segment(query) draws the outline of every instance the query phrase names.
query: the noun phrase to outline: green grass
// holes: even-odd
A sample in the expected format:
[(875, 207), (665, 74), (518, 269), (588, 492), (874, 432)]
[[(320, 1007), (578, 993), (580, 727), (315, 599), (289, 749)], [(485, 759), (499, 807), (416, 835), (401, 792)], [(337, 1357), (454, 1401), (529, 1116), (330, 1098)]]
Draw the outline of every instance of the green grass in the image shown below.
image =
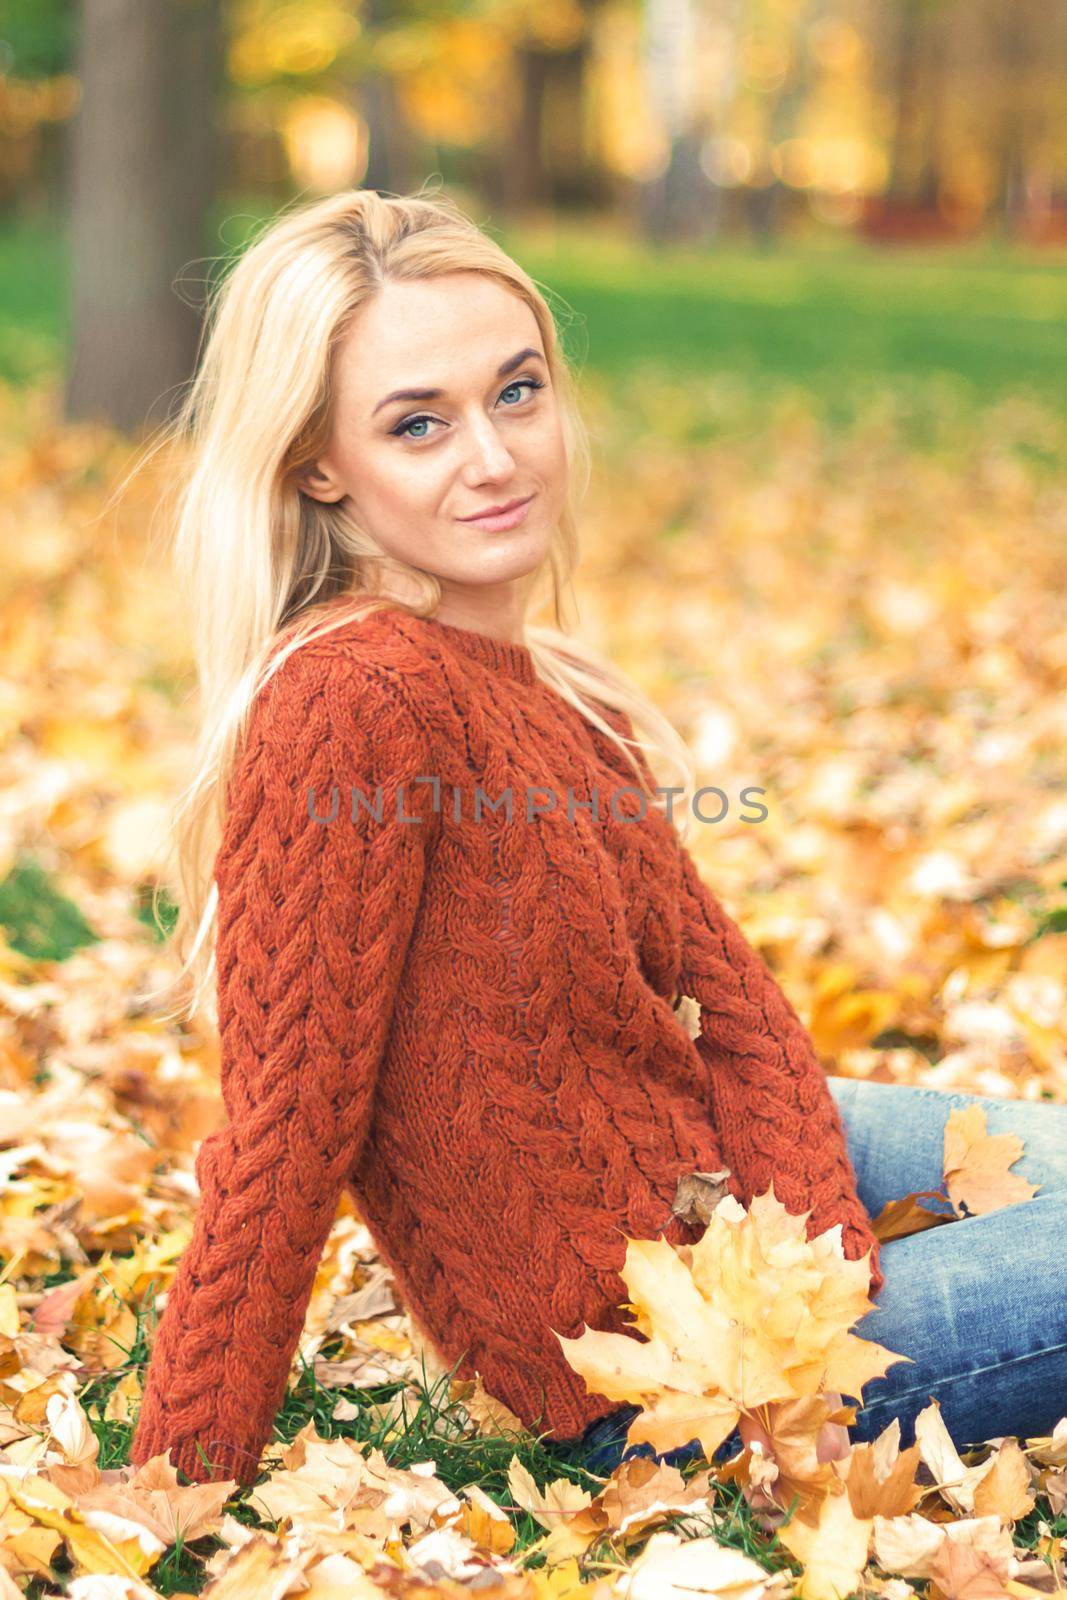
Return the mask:
[(0, 883), (0, 925), (13, 949), (33, 960), (64, 961), (86, 945), (97, 942), (99, 937), (83, 916), (78, 906), (57, 888), (50, 875), (33, 856), (20, 856)]
[(576, 236), (567, 231), (500, 237), (544, 289), (565, 300), (581, 318), (564, 335), (571, 356), (609, 376), (624, 378), (639, 364), (664, 364), (679, 379), (720, 370), (756, 383), (805, 386), (828, 410), (850, 413), (864, 397), (889, 383), (907, 388), (933, 381), (968, 407), (1011, 393), (1026, 393), (1061, 410), (1067, 402), (1067, 252), (1025, 252), (992, 245), (950, 249), (880, 249), (852, 239), (789, 244), (765, 253), (731, 244), (712, 251), (677, 247), (658, 252), (613, 234)]
[[(524, 1552), (543, 1538), (546, 1530), (534, 1517), (516, 1506), (508, 1478), (509, 1465), (516, 1457), (541, 1488), (561, 1477), (595, 1497), (606, 1480), (571, 1460), (565, 1448), (531, 1433), (478, 1435), (466, 1425), (461, 1404), (448, 1400), (449, 1373), (429, 1380), (424, 1368), (412, 1389), (402, 1393), (392, 1384), (364, 1391), (356, 1388), (325, 1389), (318, 1384), (312, 1367), (306, 1365), (278, 1411), (275, 1430), (279, 1440), (291, 1441), (311, 1422), (321, 1438), (349, 1437), (363, 1452), (379, 1449), (390, 1467), (403, 1471), (430, 1460), (438, 1479), (457, 1494), (475, 1485), (509, 1515), (517, 1537), (511, 1558), (521, 1562)], [(772, 1572), (797, 1566), (775, 1532), (764, 1532), (757, 1524), (737, 1484), (719, 1484), (713, 1492), (710, 1512), (694, 1518), (723, 1544), (744, 1552)], [(108, 1394), (129, 1368), (139, 1369), (143, 1386), (148, 1352), (144, 1317), (139, 1314), (137, 1337), (126, 1366), (87, 1388), (80, 1397), (101, 1442), (100, 1467), (119, 1467), (127, 1462), (132, 1425), (105, 1420)], [(199, 1593), (206, 1582), (204, 1562), (224, 1541), (209, 1535), (191, 1545), (177, 1544), (151, 1568), (151, 1581), (161, 1594)], [(641, 1529), (629, 1542), (629, 1551), (605, 1536), (585, 1554), (588, 1573), (632, 1560), (648, 1534)], [(255, 1492), (238, 1487), (228, 1505), (232, 1515), (249, 1527), (275, 1527), (248, 1502)], [(340, 1398), (359, 1408), (359, 1414), (338, 1426), (330, 1417)], [(690, 1462), (679, 1469), (685, 1480), (706, 1470), (705, 1462)], [(341, 1350), (341, 1340), (329, 1340), (322, 1356)], [(673, 1527), (685, 1514), (665, 1517), (663, 1527)], [(543, 1557), (535, 1553), (530, 1557), (530, 1567), (543, 1567)]]
[(0, 377), (14, 383), (31, 382), (54, 368), (61, 359), (66, 340), (66, 276), (64, 242), (54, 222), (44, 219), (0, 222)]
[[(404, 1398), (388, 1384), (374, 1390), (322, 1388), (307, 1365), (277, 1414), (277, 1438), (290, 1441), (311, 1421), (321, 1438), (348, 1436), (364, 1450), (380, 1449), (389, 1465), (401, 1471), (432, 1460), (437, 1478), (457, 1494), (475, 1484), (510, 1516), (516, 1532), (515, 1561), (545, 1533), (536, 1519), (516, 1507), (508, 1480), (508, 1466), (516, 1456), (541, 1488), (561, 1476), (595, 1497), (605, 1481), (571, 1460), (563, 1447), (530, 1434), (479, 1436), (466, 1429), (460, 1404), (448, 1400), (448, 1374), (430, 1380), (424, 1372)], [(787, 1571), (795, 1576), (801, 1569), (775, 1531), (763, 1530), (737, 1483), (715, 1483), (708, 1512), (693, 1518), (683, 1538), (712, 1533), (719, 1543), (742, 1552), (770, 1572)], [(151, 1570), (151, 1581), (161, 1594), (198, 1593), (207, 1582), (203, 1564), (224, 1541), (212, 1536), (169, 1550)], [(100, 1466), (118, 1467), (127, 1461), (131, 1426), (104, 1420), (108, 1390), (126, 1374), (124, 1366), (81, 1396), (101, 1440)], [(632, 1562), (648, 1535), (648, 1528), (636, 1531), (630, 1540), (605, 1537), (589, 1549), (584, 1559), (586, 1577)], [(1067, 1512), (1054, 1517), (1043, 1496), (1029, 1515), (1014, 1525), (1015, 1545), (1033, 1552), (1041, 1536), (1040, 1522), (1047, 1521), (1055, 1538), (1067, 1533)], [(239, 1488), (230, 1503), (230, 1512), (249, 1527), (274, 1527), (249, 1504), (250, 1492)], [(137, 1339), (129, 1354), (129, 1367), (138, 1368), (144, 1384), (147, 1349), (144, 1318), (139, 1313)], [(357, 1416), (338, 1425), (330, 1418), (339, 1398), (361, 1408)], [(688, 1462), (678, 1469), (685, 1481), (708, 1470), (705, 1462)], [(672, 1528), (685, 1517), (666, 1516), (662, 1526)], [(321, 1353), (327, 1360), (334, 1352), (332, 1339)], [(384, 1407), (382, 1415), (371, 1411), (372, 1401)], [(796, 1502), (790, 1501), (786, 1521), (790, 1521)], [(530, 1566), (542, 1566), (542, 1559), (535, 1554)]]
[[(488, 218), (486, 226), (548, 292), (562, 322), (567, 349), (581, 367), (619, 381), (647, 363), (677, 377), (729, 374), (748, 385), (803, 386), (830, 417), (845, 420), (886, 384), (922, 388), (933, 379), (943, 400), (970, 409), (1010, 393), (1026, 393), (1061, 410), (1067, 403), (1067, 251), (1027, 251), (996, 243), (940, 249), (880, 249), (851, 238), (821, 238), (762, 251), (732, 242), (721, 247), (652, 249), (611, 223), (508, 230)], [(0, 226), (0, 374), (18, 382), (29, 380), (60, 362), (65, 340), (65, 247), (62, 227), (42, 220)], [(243, 198), (218, 204), (208, 230), (205, 256), (226, 254), (267, 213), (262, 202)], [(208, 268), (202, 260), (188, 269), (198, 279)]]

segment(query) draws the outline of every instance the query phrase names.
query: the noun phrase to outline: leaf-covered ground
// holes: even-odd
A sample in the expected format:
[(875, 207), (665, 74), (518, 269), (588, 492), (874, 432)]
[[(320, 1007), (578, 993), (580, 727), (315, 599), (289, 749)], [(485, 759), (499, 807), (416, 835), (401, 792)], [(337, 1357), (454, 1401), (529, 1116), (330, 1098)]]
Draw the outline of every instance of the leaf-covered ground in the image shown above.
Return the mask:
[[(0, 1052), (4, 1161), (0, 1301), (7, 1361), (0, 1407), (0, 1594), (312, 1593), (442, 1595), (490, 1587), (503, 1596), (728, 1594), (825, 1593), (827, 1552), (856, 1552), (856, 1524), (872, 1523), (864, 1589), (890, 1598), (1048, 1593), (1064, 1585), (1067, 1438), (958, 1460), (930, 1417), (921, 1463), (860, 1456), (849, 1495), (823, 1495), (819, 1519), (787, 1540), (751, 1464), (709, 1474), (632, 1461), (604, 1486), (527, 1435), (508, 1435), (491, 1396), (423, 1374), (417, 1341), (358, 1215), (342, 1210), (323, 1260), (278, 1436), (291, 1446), (257, 1493), (182, 1486), (160, 1466), (135, 1475), (125, 1462), (156, 1303), (188, 1238), (196, 1201), (192, 1154), (222, 1114), (211, 1030), (163, 1021), (151, 996), (174, 968), (145, 911), (145, 890), (164, 873), (168, 813), (187, 775), (193, 711), (189, 658), (151, 515), (165, 462), (107, 507), (131, 447), (99, 429), (55, 426), (50, 389), (0, 391), (0, 726)], [(1067, 422), (1040, 400), (1005, 397), (963, 413), (938, 382), (883, 384), (847, 424), (830, 425), (796, 388), (719, 374), (681, 378), (636, 363), (623, 378), (592, 372), (583, 384), (596, 455), (578, 588), (581, 630), (631, 672), (693, 744), (701, 783), (722, 789), (730, 807), (721, 823), (691, 822), (689, 845), (709, 881), (776, 968), (833, 1073), (996, 1094), (1067, 1101), (1067, 618)], [(899, 1489), (887, 1532), (870, 1513), (888, 1471)], [(745, 823), (744, 788), (760, 788), (766, 820)]]

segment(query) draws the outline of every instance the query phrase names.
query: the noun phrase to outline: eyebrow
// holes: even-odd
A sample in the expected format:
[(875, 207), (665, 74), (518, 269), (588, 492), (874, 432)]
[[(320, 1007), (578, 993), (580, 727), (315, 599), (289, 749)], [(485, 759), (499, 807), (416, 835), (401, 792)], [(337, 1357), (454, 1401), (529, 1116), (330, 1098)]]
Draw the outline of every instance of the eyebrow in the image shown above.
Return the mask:
[[(414, 388), (394, 391), (381, 400), (374, 408), (372, 416), (390, 403), (400, 400), (432, 400), (440, 397), (446, 392), (439, 388)], [(497, 370), (496, 377), (501, 379), (531, 358), (544, 362), (544, 357), (540, 352), (532, 347), (526, 347), (502, 363)]]

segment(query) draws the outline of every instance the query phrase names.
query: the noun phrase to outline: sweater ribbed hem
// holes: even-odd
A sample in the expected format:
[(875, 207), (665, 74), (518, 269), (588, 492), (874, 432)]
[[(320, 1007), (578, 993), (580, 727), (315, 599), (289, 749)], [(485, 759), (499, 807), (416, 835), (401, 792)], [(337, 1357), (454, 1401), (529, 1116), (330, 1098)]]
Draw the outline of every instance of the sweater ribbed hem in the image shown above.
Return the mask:
[(425, 636), (433, 638), (449, 652), (459, 652), (494, 672), (506, 675), (519, 683), (531, 686), (538, 682), (532, 651), (524, 642), (503, 639), (454, 624), (443, 622), (435, 616), (419, 617), (405, 611), (402, 616), (408, 625), (423, 629)]
[[(166, 1436), (164, 1428), (158, 1427), (138, 1432), (130, 1453), (130, 1460), (140, 1467), (153, 1457), (165, 1454), (169, 1448), (171, 1464), (197, 1483), (215, 1483), (233, 1479), (242, 1487), (254, 1484), (260, 1473), (260, 1456), (235, 1442), (193, 1436), (177, 1441)], [(201, 1458), (201, 1448), (209, 1465)]]
[[(459, 1378), (480, 1376), (487, 1391), (509, 1409), (528, 1431), (539, 1437), (551, 1440), (569, 1440), (582, 1433), (589, 1424), (617, 1409), (620, 1402), (588, 1389), (584, 1378), (566, 1363), (562, 1356), (550, 1366), (541, 1367), (533, 1362), (525, 1369), (519, 1369), (513, 1363), (500, 1361), (488, 1350), (482, 1349), (479, 1361), (461, 1360), (456, 1369)], [(622, 1331), (618, 1325), (605, 1331)]]

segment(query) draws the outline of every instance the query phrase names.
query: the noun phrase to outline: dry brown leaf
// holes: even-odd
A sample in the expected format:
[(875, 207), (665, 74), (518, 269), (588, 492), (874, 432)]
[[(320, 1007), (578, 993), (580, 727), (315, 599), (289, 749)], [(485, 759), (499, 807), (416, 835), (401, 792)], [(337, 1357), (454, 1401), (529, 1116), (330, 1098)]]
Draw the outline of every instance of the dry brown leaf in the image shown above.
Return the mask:
[(1017, 1440), (1011, 1437), (1004, 1439), (993, 1455), (989, 1469), (976, 1485), (974, 1495), (974, 1511), (977, 1516), (997, 1515), (1003, 1523), (1012, 1523), (1029, 1514), (1035, 1504), (1032, 1469)]
[(1002, 1554), (981, 1546), (946, 1537), (931, 1562), (929, 1578), (946, 1600), (1004, 1600), (1008, 1593), (1006, 1582), (1014, 1563), (1014, 1556), (1007, 1562)]
[(711, 1474), (707, 1471), (695, 1474), (687, 1482), (675, 1466), (643, 1457), (636, 1457), (620, 1463), (598, 1497), (597, 1504), (606, 1519), (607, 1528), (617, 1536), (632, 1537), (669, 1514), (681, 1512), (689, 1514), (708, 1512), (713, 1494)]
[(672, 1532), (662, 1530), (653, 1535), (638, 1558), (627, 1571), (616, 1579), (611, 1593), (620, 1600), (681, 1600), (685, 1597), (709, 1596), (727, 1600), (786, 1600), (793, 1586), (787, 1573), (772, 1575), (741, 1551), (722, 1545), (710, 1536), (683, 1542)]
[(699, 1172), (683, 1174), (678, 1180), (670, 1214), (681, 1217), (689, 1225), (701, 1227), (706, 1225), (719, 1201), (728, 1193), (729, 1167), (713, 1172)]
[(138, 1580), (164, 1552), (165, 1545), (140, 1522), (114, 1511), (103, 1513), (90, 1509), (84, 1511), (58, 1487), (38, 1475), (16, 1482), (8, 1481), (7, 1490), (13, 1502), (31, 1519), (61, 1536), (77, 1572), (87, 1574), (114, 1574)]
[(957, 1220), (948, 1212), (936, 1213), (918, 1203), (923, 1199), (945, 1199), (939, 1191), (918, 1191), (886, 1204), (872, 1221), (872, 1230), (878, 1240), (883, 1242), (894, 1239), (904, 1237)]
[(962, 1461), (943, 1421), (939, 1402), (931, 1400), (930, 1404), (917, 1414), (914, 1425), (915, 1440), (922, 1459), (932, 1474), (937, 1491), (949, 1505), (959, 1513), (970, 1516), (974, 1510), (974, 1497), (977, 1486), (990, 1470), (993, 1463), (988, 1459), (976, 1465), (967, 1465)]
[(77, 1502), (79, 1508), (96, 1508), (103, 1511), (114, 1511), (145, 1528), (166, 1546), (173, 1546), (180, 1539), (187, 1543), (218, 1531), (225, 1507), (236, 1486), (234, 1479), (216, 1483), (179, 1485), (176, 1467), (169, 1462), (169, 1451), (148, 1460), (121, 1483), (100, 1479), (97, 1486), (79, 1494)]
[(852, 1444), (848, 1456), (835, 1468), (846, 1482), (850, 1501), (855, 1516), (861, 1520), (876, 1517), (890, 1518), (908, 1514), (923, 1499), (924, 1491), (915, 1482), (920, 1456), (917, 1444), (900, 1451), (900, 1422), (895, 1418), (873, 1442)]
[(953, 1108), (947, 1120), (944, 1135), (944, 1166), (947, 1191), (958, 1215), (982, 1215), (1032, 1198), (1038, 1188), (1020, 1175), (1010, 1173), (1009, 1168), (1024, 1152), (1023, 1140), (1014, 1133), (991, 1135), (986, 1132), (986, 1113), (981, 1105)]
[(454, 1517), (452, 1525), (477, 1548), (497, 1555), (506, 1555), (515, 1547), (516, 1531), (509, 1517), (477, 1484), (470, 1484), (465, 1491), (467, 1498)]
[(874, 1520), (874, 1549), (877, 1561), (886, 1571), (906, 1577), (929, 1578), (946, 1541), (983, 1552), (992, 1563), (999, 1564), (1005, 1578), (1009, 1577), (1014, 1556), (1010, 1532), (1001, 1526), (996, 1517), (966, 1518), (956, 1522), (937, 1524), (916, 1513), (891, 1519), (876, 1516)]

